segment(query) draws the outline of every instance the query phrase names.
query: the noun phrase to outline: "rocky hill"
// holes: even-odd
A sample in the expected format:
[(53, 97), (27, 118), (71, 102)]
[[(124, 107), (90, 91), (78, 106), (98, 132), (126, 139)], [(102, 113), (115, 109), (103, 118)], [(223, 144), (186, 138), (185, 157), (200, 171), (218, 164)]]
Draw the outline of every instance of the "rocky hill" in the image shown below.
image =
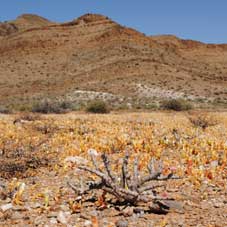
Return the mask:
[(111, 101), (113, 105), (145, 105), (165, 99), (172, 98), (186, 98), (196, 102), (219, 103), (225, 104), (227, 100), (227, 45), (206, 44), (190, 40), (182, 40), (176, 37), (167, 35), (149, 37), (133, 29), (124, 27), (105, 16), (92, 14), (85, 15), (70, 22), (62, 23), (55, 23), (38, 16), (25, 14), (12, 21), (0, 23), (0, 105), (25, 105), (45, 99), (65, 100), (76, 103), (86, 102), (87, 100), (96, 98)]

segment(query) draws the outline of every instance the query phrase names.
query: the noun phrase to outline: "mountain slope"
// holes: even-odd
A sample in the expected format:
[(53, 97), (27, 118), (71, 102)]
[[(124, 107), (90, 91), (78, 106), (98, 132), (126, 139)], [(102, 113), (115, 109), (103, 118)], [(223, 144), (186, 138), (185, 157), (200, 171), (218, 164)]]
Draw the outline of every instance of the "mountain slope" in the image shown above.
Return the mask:
[(171, 36), (160, 36), (148, 37), (132, 29), (124, 27), (102, 15), (88, 14), (70, 22), (59, 24), (50, 22), (37, 16), (22, 16), (13, 23), (15, 31), (2, 34), (0, 28), (0, 102), (4, 104), (25, 103), (50, 98), (78, 102), (94, 98), (102, 98), (110, 100), (114, 103), (149, 103), (153, 100), (159, 100), (174, 97), (186, 97), (192, 99), (217, 100), (221, 102), (227, 101), (227, 68), (226, 64), (227, 58), (227, 45), (209, 45), (194, 41), (184, 40)]

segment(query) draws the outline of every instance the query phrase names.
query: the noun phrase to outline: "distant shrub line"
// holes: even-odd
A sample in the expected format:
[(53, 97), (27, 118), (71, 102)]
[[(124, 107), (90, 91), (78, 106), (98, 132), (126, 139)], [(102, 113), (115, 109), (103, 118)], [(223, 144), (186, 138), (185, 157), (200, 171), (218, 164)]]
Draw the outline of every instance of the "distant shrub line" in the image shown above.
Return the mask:
[(193, 108), (192, 104), (186, 100), (182, 99), (169, 99), (171, 100), (167, 100), (163, 101), (161, 105), (162, 109), (172, 110), (177, 111), (184, 111), (189, 110)]
[(55, 113), (57, 114), (66, 113), (70, 111), (74, 111), (83, 110), (88, 113), (105, 114), (110, 112), (110, 110), (132, 110), (130, 111), (137, 110), (168, 110), (181, 111), (185, 111), (189, 110), (193, 108), (192, 104), (190, 102), (183, 99), (171, 99), (163, 101), (159, 104), (151, 101), (151, 102), (142, 103), (138, 102), (132, 103), (119, 103), (119, 105), (114, 105), (110, 107), (105, 101), (97, 99), (99, 100), (94, 100), (80, 103), (76, 103), (64, 101), (46, 100), (36, 102), (17, 105), (15, 104), (10, 107), (0, 106), (0, 113), (5, 114), (9, 114), (15, 111), (25, 112), (29, 112), (47, 114)]

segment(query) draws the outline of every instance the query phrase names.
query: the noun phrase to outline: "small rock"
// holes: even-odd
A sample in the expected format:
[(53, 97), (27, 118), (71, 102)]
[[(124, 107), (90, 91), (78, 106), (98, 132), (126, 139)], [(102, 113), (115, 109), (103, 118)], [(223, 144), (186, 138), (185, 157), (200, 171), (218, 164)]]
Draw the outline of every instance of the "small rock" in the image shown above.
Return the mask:
[(13, 200), (12, 199), (8, 197), (8, 199), (7, 197), (4, 201), (5, 203), (9, 203)]
[(69, 206), (65, 205), (60, 205), (60, 208), (61, 210), (67, 212), (65, 211), (70, 211), (70, 210)]
[(134, 211), (133, 207), (129, 207), (125, 208), (122, 212), (122, 213), (125, 217), (130, 216), (132, 216), (134, 212)]
[(1, 220), (4, 216), (3, 212), (0, 212), (0, 218)]
[(177, 201), (170, 200), (166, 200), (162, 203), (164, 203), (164, 205), (168, 206), (171, 210), (180, 211), (180, 212), (184, 212), (184, 209), (183, 204)]
[(4, 212), (8, 210), (13, 208), (13, 207), (12, 203), (7, 203), (9, 204), (5, 204), (0, 207), (0, 209)]
[(56, 218), (58, 216), (58, 212), (51, 212), (46, 216), (49, 218)]
[(44, 217), (40, 216), (39, 216), (35, 218), (34, 223), (35, 226), (43, 225), (44, 221), (43, 223)]
[(41, 206), (41, 204), (37, 202), (35, 203), (33, 203), (29, 204), (30, 208), (35, 209), (42, 207)]
[(16, 205), (15, 207), (14, 205), (12, 209), (15, 211), (26, 211), (27, 210), (26, 207)]
[(214, 162), (213, 160), (210, 164), (210, 166), (214, 168), (218, 166), (218, 161), (216, 159)]
[(50, 224), (57, 224), (58, 223), (56, 218), (51, 218), (50, 220)]
[(115, 223), (116, 227), (128, 227), (128, 221), (126, 220), (119, 220)]
[(68, 221), (67, 220), (66, 214), (62, 211), (61, 210), (58, 214), (57, 219), (61, 224), (67, 224)]
[(90, 220), (86, 220), (84, 223), (84, 226), (88, 227), (92, 227), (92, 222)]
[(22, 213), (18, 212), (14, 212), (11, 217), (12, 221), (14, 218), (14, 220), (19, 219), (23, 219), (24, 215)]
[(224, 206), (224, 203), (222, 202), (214, 202), (213, 205), (215, 208), (220, 208)]

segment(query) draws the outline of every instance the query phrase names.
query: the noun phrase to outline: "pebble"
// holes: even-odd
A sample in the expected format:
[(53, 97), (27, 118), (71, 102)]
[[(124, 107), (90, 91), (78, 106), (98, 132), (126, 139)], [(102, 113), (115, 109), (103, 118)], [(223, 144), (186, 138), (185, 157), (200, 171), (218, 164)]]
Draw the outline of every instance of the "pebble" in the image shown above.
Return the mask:
[(12, 203), (7, 203), (9, 204), (5, 204), (1, 206), (0, 205), (0, 209), (4, 212), (8, 210), (13, 208), (13, 207)]
[(24, 214), (23, 214), (19, 212), (13, 212), (12, 217), (11, 215), (11, 219), (17, 220), (15, 219), (23, 219), (24, 218)]
[(12, 209), (15, 211), (26, 211), (27, 210), (26, 207), (16, 205), (15, 207), (14, 205)]
[(122, 212), (122, 213), (125, 217), (130, 216), (132, 216), (134, 212), (134, 208), (132, 207), (129, 207), (125, 208)]
[(43, 225), (44, 221), (43, 223), (44, 217), (43, 216), (39, 216), (35, 218), (34, 222), (35, 226)]
[(92, 227), (92, 222), (88, 220), (87, 219), (84, 223), (84, 226), (87, 227)]
[(212, 168), (213, 167), (214, 168), (218, 166), (218, 161), (216, 159), (214, 162), (213, 160), (210, 164)]
[(64, 211), (70, 211), (70, 210), (69, 206), (64, 205), (60, 205), (61, 210)]
[(163, 203), (170, 208), (172, 210), (176, 210), (182, 212), (184, 212), (183, 204), (177, 201), (167, 200)]
[(51, 212), (49, 213), (48, 213), (47, 217), (50, 218), (54, 218), (58, 216), (58, 212)]
[(67, 222), (67, 218), (65, 212), (61, 211), (60, 211), (57, 216), (57, 220), (62, 224), (67, 224), (68, 220)]
[(51, 218), (50, 220), (50, 224), (57, 224), (58, 223), (56, 218)]
[(41, 206), (41, 204), (36, 202), (37, 203), (31, 203), (29, 204), (30, 208), (35, 209), (42, 207)]
[(115, 223), (116, 227), (128, 227), (128, 221), (126, 220), (119, 220)]
[(215, 208), (220, 208), (224, 206), (224, 203), (220, 202), (214, 202), (213, 205)]
[(0, 218), (1, 220), (4, 216), (4, 215), (1, 211), (0, 213)]

